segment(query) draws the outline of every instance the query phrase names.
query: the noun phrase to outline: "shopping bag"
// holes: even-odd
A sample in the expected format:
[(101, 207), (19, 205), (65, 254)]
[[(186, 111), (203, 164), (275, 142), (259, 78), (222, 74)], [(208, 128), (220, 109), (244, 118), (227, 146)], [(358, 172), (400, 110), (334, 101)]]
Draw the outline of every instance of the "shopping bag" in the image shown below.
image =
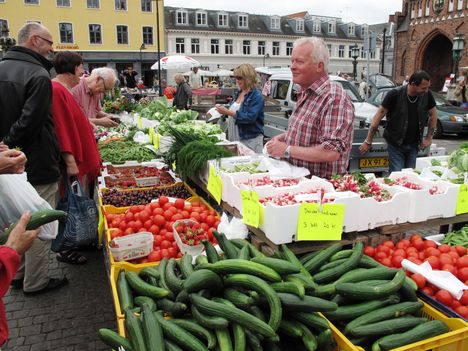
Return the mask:
[(58, 252), (79, 247), (80, 246), (89, 245), (97, 242), (98, 214), (97, 207), (95, 201), (87, 197), (84, 193), (81, 185), (78, 181), (74, 181), (71, 185), (67, 182), (67, 192), (57, 205), (57, 209), (68, 213), (68, 220), (64, 223), (60, 223), (57, 237), (52, 243), (51, 248), (54, 252)]
[[(32, 185), (28, 182), (26, 173), (21, 174), (8, 174), (0, 175), (0, 233), (18, 220), (25, 211), (34, 212), (40, 210), (52, 209), (48, 202), (39, 196), (39, 195)], [(39, 231), (38, 238), (42, 240), (51, 240), (56, 238), (59, 225), (57, 220), (40, 227)]]

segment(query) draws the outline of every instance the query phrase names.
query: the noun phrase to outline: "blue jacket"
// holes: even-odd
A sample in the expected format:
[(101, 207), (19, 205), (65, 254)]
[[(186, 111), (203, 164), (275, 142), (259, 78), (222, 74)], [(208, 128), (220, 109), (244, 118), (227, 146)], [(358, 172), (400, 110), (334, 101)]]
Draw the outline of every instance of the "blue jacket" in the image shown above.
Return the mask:
[[(263, 135), (264, 117), (264, 99), (259, 90), (254, 88), (253, 90), (246, 94), (242, 103), (239, 109), (236, 113), (235, 122), (239, 129), (239, 135), (241, 139), (251, 139), (256, 137), (261, 134)], [(239, 95), (240, 90), (237, 90), (233, 97), (230, 106), (234, 103)]]

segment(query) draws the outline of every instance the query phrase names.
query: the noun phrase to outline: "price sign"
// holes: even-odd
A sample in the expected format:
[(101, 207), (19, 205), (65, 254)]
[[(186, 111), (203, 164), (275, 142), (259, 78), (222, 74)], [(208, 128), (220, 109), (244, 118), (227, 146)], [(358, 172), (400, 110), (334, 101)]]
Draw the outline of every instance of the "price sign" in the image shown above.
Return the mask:
[(209, 176), (208, 180), (207, 189), (211, 194), (217, 202), (219, 204), (220, 204), (222, 195), (222, 182), (221, 177), (218, 172), (214, 169), (213, 165), (210, 164), (209, 169)]
[(160, 135), (158, 133), (154, 133), (153, 135), (153, 139), (152, 141), (153, 145), (156, 150), (159, 150), (160, 146)]
[(137, 125), (138, 129), (142, 129), (142, 120), (141, 116), (138, 116), (137, 123)]
[(297, 227), (297, 240), (341, 240), (345, 208), (344, 204), (323, 204), (321, 209), (318, 203), (302, 203), (300, 207), (299, 217)]
[(154, 132), (153, 128), (149, 128), (148, 130), (149, 140), (150, 138), (150, 143), (153, 143), (154, 137)]
[(465, 213), (468, 213), (468, 191), (467, 186), (466, 184), (462, 184), (459, 188), (458, 199), (457, 197), (456, 213), (457, 215)]
[(243, 221), (244, 223), (253, 227), (258, 228), (260, 222), (261, 212), (261, 205), (258, 200), (258, 193), (248, 190), (241, 190), (241, 194), (243, 211)]

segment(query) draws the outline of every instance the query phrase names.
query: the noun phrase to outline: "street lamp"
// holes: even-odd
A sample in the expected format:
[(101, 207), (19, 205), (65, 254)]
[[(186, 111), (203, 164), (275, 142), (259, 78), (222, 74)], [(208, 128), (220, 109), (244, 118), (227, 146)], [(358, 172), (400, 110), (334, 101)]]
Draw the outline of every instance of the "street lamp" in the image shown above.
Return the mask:
[(269, 53), (266, 53), (263, 57), (263, 67), (265, 67), (265, 59), (269, 58), (270, 57)]
[(9, 49), (15, 45), (16, 45), (16, 42), (14, 38), (9, 37), (9, 28), (4, 24), (1, 29), (0, 45), (2, 52), (2, 57)]
[(355, 44), (355, 45), (351, 47), (351, 56), (353, 59), (353, 80), (356, 81), (357, 73), (357, 60), (359, 56), (359, 48), (357, 44)]
[(460, 33), (456, 33), (454, 38), (453, 39), (453, 44), (452, 51), (454, 62), (454, 68), (455, 80), (457, 79), (458, 73), (458, 65), (462, 55), (462, 52), (464, 48), (464, 43), (465, 43), (464, 39), (464, 35)]

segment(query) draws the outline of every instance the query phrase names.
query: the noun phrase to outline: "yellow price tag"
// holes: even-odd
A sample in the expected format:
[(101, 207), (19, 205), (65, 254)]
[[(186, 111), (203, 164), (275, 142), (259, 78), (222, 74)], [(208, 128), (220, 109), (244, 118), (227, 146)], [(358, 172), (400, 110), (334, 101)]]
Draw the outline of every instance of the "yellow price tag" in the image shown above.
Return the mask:
[(156, 150), (159, 150), (160, 146), (160, 135), (158, 133), (154, 133), (153, 136), (153, 145)]
[(138, 129), (142, 129), (142, 119), (140, 115), (137, 120), (137, 125)]
[(150, 141), (150, 143), (153, 143), (154, 137), (154, 132), (153, 128), (149, 128), (148, 132)]
[(343, 225), (345, 208), (344, 204), (323, 204), (321, 211), (318, 203), (302, 203), (300, 207), (299, 217), (297, 227), (297, 241), (308, 240), (341, 240), (342, 236), (342, 229)]
[(214, 169), (213, 165), (210, 164), (209, 169), (209, 176), (208, 180), (207, 189), (211, 194), (214, 198), (218, 204), (220, 204), (222, 196), (222, 181), (221, 177), (218, 172)]
[(261, 214), (261, 205), (258, 200), (258, 193), (248, 190), (241, 190), (242, 205), (243, 211), (243, 222), (248, 225), (257, 228), (259, 227)]
[(467, 186), (466, 184), (462, 184), (459, 188), (458, 199), (457, 197), (456, 213), (457, 215), (465, 213), (468, 213), (468, 191)]
[(175, 160), (172, 164), (172, 169), (175, 170), (176, 170), (176, 162)]

